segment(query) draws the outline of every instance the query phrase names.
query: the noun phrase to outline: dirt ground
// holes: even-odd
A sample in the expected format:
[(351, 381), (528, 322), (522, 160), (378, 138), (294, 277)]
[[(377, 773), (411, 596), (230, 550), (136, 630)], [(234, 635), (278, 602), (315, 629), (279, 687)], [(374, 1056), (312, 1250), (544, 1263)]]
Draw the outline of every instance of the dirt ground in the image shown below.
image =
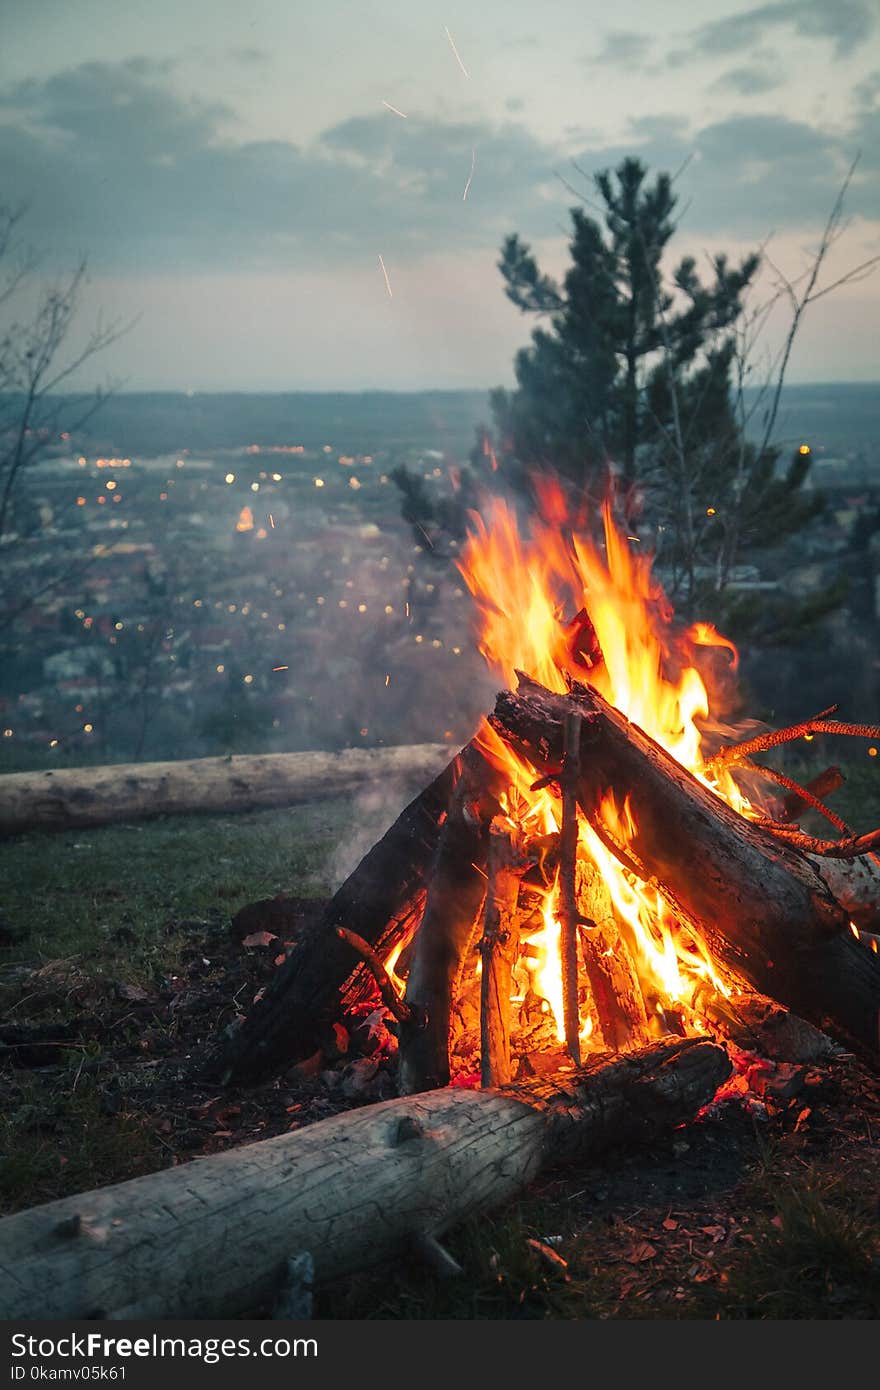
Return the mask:
[[(512, 1206), (449, 1234), (449, 1247), (465, 1271), (459, 1279), (443, 1281), (411, 1259), (317, 1291), (315, 1313), (318, 1318), (876, 1318), (880, 1304), (880, 1080), (850, 1056), (768, 1077), (759, 1065), (747, 1087), (745, 1073), (758, 1059), (740, 1057), (740, 1074), (699, 1117), (649, 1146), (616, 1151), (591, 1166), (545, 1172)], [(328, 1030), (319, 1051), (280, 1077), (251, 1089), (205, 1083), (203, 1065), (217, 1037), (270, 981), (286, 947), (321, 904), (290, 898), (279, 906), (170, 923), (168, 930), (185, 939), (176, 970), (149, 988), (91, 973), (74, 959), (4, 967), (1, 976), (5, 1021), (0, 1027), (3, 1151), (0, 1186), (4, 1213), (313, 1124), (335, 1113), (394, 1095), (394, 1042), (371, 1007)]]

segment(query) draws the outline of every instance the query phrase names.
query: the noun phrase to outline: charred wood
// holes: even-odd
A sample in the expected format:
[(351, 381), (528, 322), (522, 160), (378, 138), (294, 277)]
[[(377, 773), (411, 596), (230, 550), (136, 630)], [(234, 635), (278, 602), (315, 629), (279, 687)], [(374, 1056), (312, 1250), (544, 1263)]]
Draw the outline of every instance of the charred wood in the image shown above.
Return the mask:
[(511, 1079), (510, 1028), (511, 998), (513, 991), (513, 973), (518, 951), (519, 933), (517, 910), (521, 874), (527, 863), (515, 846), (509, 833), (496, 819), (489, 828), (488, 871), (483, 935), (480, 946), (482, 960), (480, 1021), (481, 1025), (481, 1085), (488, 1087), (507, 1084)]
[(485, 895), (489, 824), (499, 808), (493, 790), (497, 778), (481, 755), (473, 748), (463, 757), (462, 771), (450, 803), (429, 870), (424, 914), (418, 927), (407, 982), (405, 1000), (419, 1023), (400, 1025), (398, 1086), (404, 1096), (449, 1084), (449, 1043), (454, 991), (469, 947), (477, 932), (479, 911)]
[(851, 934), (846, 914), (809, 858), (739, 815), (591, 688), (574, 686), (570, 696), (557, 696), (522, 676), (518, 692), (501, 692), (491, 721), (496, 730), (527, 755), (539, 773), (560, 762), (566, 714), (579, 711), (583, 722), (579, 799), (584, 813), (612, 850), (619, 851), (597, 815), (602, 795), (611, 789), (621, 806), (627, 795), (636, 829), (625, 854), (639, 865), (642, 878), (655, 879), (699, 927), (710, 950), (728, 970), (876, 1064), (880, 1058), (880, 960)]
[(577, 797), (580, 769), (581, 719), (575, 711), (565, 716), (563, 736), (563, 765), (561, 775), (562, 807), (562, 821), (560, 837), (559, 910), (561, 933), (560, 947), (563, 1018), (566, 1047), (576, 1065), (580, 1064), (580, 1031), (578, 997), (578, 939), (579, 913), (576, 888), (578, 832), (578, 810)]
[(648, 1028), (645, 1004), (627, 939), (617, 921), (609, 892), (601, 875), (594, 865), (581, 861), (578, 866), (578, 904), (583, 920), (579, 933), (584, 969), (589, 983), (601, 1040), (609, 1050), (618, 1051), (648, 1041)]

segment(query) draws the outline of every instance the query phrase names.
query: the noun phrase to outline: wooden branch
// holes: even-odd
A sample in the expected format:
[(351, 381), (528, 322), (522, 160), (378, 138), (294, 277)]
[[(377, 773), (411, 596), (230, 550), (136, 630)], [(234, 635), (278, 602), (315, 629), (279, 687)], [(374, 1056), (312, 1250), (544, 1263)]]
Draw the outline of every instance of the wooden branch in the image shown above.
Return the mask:
[(396, 1258), (421, 1234), (437, 1239), (453, 1225), (511, 1199), (547, 1164), (571, 1160), (590, 1161), (609, 1145), (646, 1140), (685, 1122), (712, 1097), (731, 1069), (725, 1050), (704, 1039), (664, 1041), (625, 1058), (502, 1090), (447, 1089), (358, 1108), (295, 1131), (136, 1179), (26, 1210), (0, 1221), (0, 1317), (12, 1321), (43, 1319), (139, 1319), (224, 1318), (253, 1313), (274, 1298), (280, 1273), (292, 1251), (309, 1251), (318, 1283)]
[(30, 773), (8, 774), (0, 777), (0, 837), (30, 831), (91, 827), (163, 815), (230, 813), (266, 807), (291, 805), (352, 792), (366, 785), (405, 778), (415, 785), (437, 775), (449, 758), (449, 749), (438, 744), (370, 749), (347, 749), (335, 753), (315, 752), (206, 758), (173, 762), (123, 764), (94, 768), (68, 768)]
[(876, 1064), (880, 1058), (880, 960), (852, 936), (846, 916), (811, 861), (795, 848), (740, 816), (592, 689), (574, 685), (569, 696), (554, 695), (522, 676), (519, 691), (499, 693), (491, 722), (498, 732), (529, 758), (538, 773), (560, 763), (565, 715), (573, 709), (584, 714), (579, 802), (597, 832), (608, 838), (597, 811), (603, 796), (610, 790), (620, 805), (628, 798), (636, 829), (627, 848), (630, 855), (697, 927), (713, 958), (759, 993), (772, 997)]
[[(789, 790), (793, 795), (786, 799), (785, 811), (791, 802), (816, 810), (841, 832), (845, 839), (838, 842), (815, 842), (819, 844), (856, 842), (860, 838), (847, 822), (824, 804), (812, 789), (800, 785), (774, 769), (767, 768), (748, 759), (742, 759), (739, 764), (742, 768), (764, 775)], [(829, 768), (814, 781), (824, 786), (829, 786), (833, 789), (840, 785), (844, 779), (838, 768)], [(760, 823), (791, 841), (791, 831), (796, 827), (789, 827), (783, 823), (766, 820)], [(880, 856), (872, 849), (861, 849), (858, 854), (867, 853), (876, 863), (880, 864)], [(833, 857), (847, 858), (859, 857), (848, 853), (843, 853)], [(810, 852), (822, 855), (823, 849), (811, 850)]]
[(575, 711), (565, 716), (563, 739), (563, 765), (561, 777), (562, 801), (562, 823), (560, 837), (559, 901), (563, 1018), (566, 1047), (576, 1065), (580, 1065), (580, 1029), (578, 995), (578, 959), (577, 950), (579, 917), (576, 887), (578, 832), (578, 816), (577, 793), (580, 771), (581, 719)]
[(513, 972), (518, 952), (519, 936), (517, 905), (521, 875), (526, 865), (525, 859), (519, 854), (509, 831), (499, 817), (489, 826), (488, 871), (483, 935), (480, 945), (482, 972), (480, 986), (481, 1083), (483, 1087), (503, 1085), (511, 1081), (510, 1038), (510, 1002), (513, 991)]
[[(791, 800), (800, 805), (802, 809), (813, 808), (844, 834), (853, 833), (842, 819), (822, 801), (817, 793), (809, 787), (801, 785), (775, 769), (759, 764), (748, 758), (739, 758), (736, 765), (743, 770), (753, 772), (772, 781), (788, 790), (792, 795), (787, 801)], [(840, 780), (832, 783), (834, 787), (839, 786), (843, 779), (841, 775)], [(828, 769), (834, 771), (839, 773), (839, 769)], [(788, 811), (787, 803), (784, 810)]]
[(810, 734), (818, 733), (880, 739), (880, 725), (856, 724), (826, 719), (826, 715), (836, 710), (837, 706), (833, 705), (818, 715), (788, 728), (769, 732), (755, 737), (740, 744), (721, 747), (706, 763), (706, 769), (734, 765), (756, 753), (760, 753)]
[(817, 856), (832, 858), (851, 859), (872, 853), (880, 844), (880, 828), (860, 835), (852, 835), (836, 840), (820, 840), (784, 823), (767, 820), (757, 820), (756, 824), (784, 840), (789, 844)]
[(373, 949), (359, 935), (339, 926), (336, 930), (337, 936), (348, 944), (359, 955), (378, 986), (384, 1005), (398, 1022), (414, 1023), (414, 1010), (401, 999), (385, 967)]
[(810, 780), (803, 788), (799, 788), (784, 799), (783, 805), (786, 818), (796, 821), (807, 805), (803, 798), (802, 791), (807, 791), (822, 801), (844, 784), (845, 779), (839, 766), (831, 766)]

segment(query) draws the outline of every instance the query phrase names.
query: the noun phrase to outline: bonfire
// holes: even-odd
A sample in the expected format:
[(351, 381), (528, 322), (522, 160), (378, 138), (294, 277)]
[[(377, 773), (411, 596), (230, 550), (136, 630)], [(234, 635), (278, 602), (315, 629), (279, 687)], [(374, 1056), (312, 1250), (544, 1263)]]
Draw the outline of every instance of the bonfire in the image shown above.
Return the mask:
[[(225, 1049), (227, 1065), (243, 1076), (293, 1058), (313, 1025), (335, 1011), (376, 1005), (376, 986), (400, 1041), (399, 1088), (407, 1094), (448, 1083), (494, 1085), (545, 1073), (566, 1058), (575, 1067), (593, 1053), (620, 1054), (664, 1035), (724, 1034), (728, 1042), (793, 1012), (802, 1041), (815, 1029), (877, 1059), (877, 940), (858, 927), (858, 893), (851, 889), (850, 866), (879, 842), (880, 832), (858, 837), (819, 798), (834, 783), (827, 772), (808, 788), (754, 759), (764, 750), (816, 732), (879, 737), (880, 729), (835, 721), (833, 708), (791, 729), (742, 739), (711, 710), (710, 687), (728, 687), (739, 662), (735, 645), (704, 621), (681, 628), (640, 541), (620, 528), (606, 500), (598, 537), (589, 517), (571, 516), (561, 487), (544, 483), (527, 533), (510, 505), (497, 499), (474, 521), (459, 566), (475, 600), (481, 652), (503, 687), (494, 709), (453, 764), (408, 809), (335, 896), (320, 928), (295, 952), (272, 989)], [(808, 807), (832, 821), (838, 838), (820, 841), (802, 831), (796, 819)]]

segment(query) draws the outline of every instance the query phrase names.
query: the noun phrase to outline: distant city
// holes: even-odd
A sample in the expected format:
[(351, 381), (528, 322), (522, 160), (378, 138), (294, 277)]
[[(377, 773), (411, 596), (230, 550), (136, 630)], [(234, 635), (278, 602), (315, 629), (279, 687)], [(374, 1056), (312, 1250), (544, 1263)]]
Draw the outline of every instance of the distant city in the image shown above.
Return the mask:
[[(448, 488), (450, 471), (466, 463), (479, 425), (489, 422), (488, 398), (481, 391), (305, 395), (153, 394), (112, 396), (79, 434), (50, 440), (30, 482), (38, 523), (10, 554), (15, 589), (32, 593), (35, 576), (46, 575), (47, 589), (0, 638), (0, 768), (220, 753), (467, 739), (491, 699), (495, 684), (475, 649), (467, 590), (453, 568), (433, 561), (400, 516), (400, 498), (389, 474), (400, 463), (420, 473), (429, 487)], [(835, 634), (854, 655), (847, 690), (865, 718), (880, 689), (875, 640), (880, 611), (880, 386), (789, 387), (784, 393), (775, 434), (785, 457), (802, 444), (811, 449), (811, 486), (828, 496), (827, 512), (800, 553), (755, 583), (822, 589), (839, 570), (849, 582)], [(785, 680), (778, 677), (772, 700), (761, 687), (759, 663), (753, 668), (763, 713), (775, 699), (785, 705)], [(803, 672), (793, 668), (787, 679), (803, 704)], [(810, 674), (818, 700), (826, 684), (818, 660)]]

